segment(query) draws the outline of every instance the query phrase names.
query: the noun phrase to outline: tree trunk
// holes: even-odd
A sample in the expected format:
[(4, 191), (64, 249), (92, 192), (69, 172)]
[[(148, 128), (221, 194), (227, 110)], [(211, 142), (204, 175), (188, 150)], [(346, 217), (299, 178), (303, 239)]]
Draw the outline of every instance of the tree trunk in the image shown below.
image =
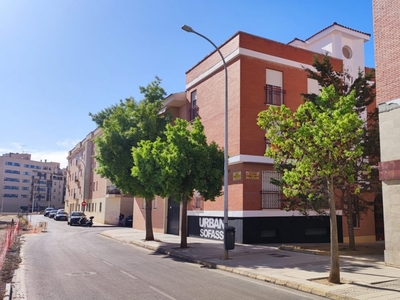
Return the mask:
[(333, 179), (331, 176), (328, 180), (328, 193), (329, 197), (330, 217), (330, 221), (331, 243), (330, 247), (331, 257), (330, 272), (328, 281), (332, 283), (336, 283), (336, 284), (340, 283), (340, 267), (339, 262), (338, 239), (337, 221), (336, 212), (336, 206), (334, 194)]
[(183, 248), (187, 248), (187, 201), (187, 195), (183, 195), (182, 202), (182, 207), (181, 226), (181, 242), (180, 247)]
[(145, 211), (146, 220), (145, 223), (146, 229), (146, 233), (145, 240), (148, 241), (153, 241), (154, 239), (152, 224), (152, 199), (148, 200), (149, 199), (145, 199), (146, 206)]
[(353, 218), (354, 208), (354, 201), (355, 201), (352, 196), (353, 195), (347, 195), (349, 196), (348, 201), (348, 210), (347, 223), (348, 227), (349, 245), (349, 249), (355, 251), (356, 251), (355, 237), (354, 234)]

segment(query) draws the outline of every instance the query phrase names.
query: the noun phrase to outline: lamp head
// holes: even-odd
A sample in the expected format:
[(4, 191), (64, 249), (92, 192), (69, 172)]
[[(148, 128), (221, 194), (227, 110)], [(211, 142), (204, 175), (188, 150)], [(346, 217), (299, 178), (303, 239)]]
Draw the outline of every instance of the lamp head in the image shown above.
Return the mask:
[(194, 31), (191, 27), (187, 25), (183, 25), (181, 28), (185, 31), (186, 31), (190, 33), (194, 32)]

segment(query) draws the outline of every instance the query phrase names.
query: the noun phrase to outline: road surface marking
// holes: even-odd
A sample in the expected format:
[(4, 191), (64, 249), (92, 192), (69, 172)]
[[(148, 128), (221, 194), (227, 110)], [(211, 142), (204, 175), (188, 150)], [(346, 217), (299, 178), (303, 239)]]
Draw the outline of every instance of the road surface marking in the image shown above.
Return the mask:
[(176, 300), (176, 299), (163, 292), (156, 288), (152, 286), (149, 286), (150, 288), (164, 296), (172, 300)]
[(132, 278), (133, 279), (138, 279), (136, 277), (122, 270), (119, 271), (126, 275)]
[(108, 262), (103, 260), (102, 262), (110, 266), (114, 266), (112, 264)]

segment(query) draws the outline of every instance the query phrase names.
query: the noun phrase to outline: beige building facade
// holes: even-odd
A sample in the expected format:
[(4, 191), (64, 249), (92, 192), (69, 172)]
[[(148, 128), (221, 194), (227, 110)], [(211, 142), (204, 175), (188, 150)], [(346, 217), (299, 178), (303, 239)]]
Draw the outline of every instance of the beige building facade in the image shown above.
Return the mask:
[(97, 129), (90, 133), (70, 151), (67, 158), (68, 162), (66, 181), (65, 210), (69, 213), (76, 211), (84, 211), (87, 216), (94, 216), (94, 221), (99, 223), (117, 225), (119, 220), (118, 218), (120, 213), (128, 216), (133, 214), (133, 198), (129, 196), (120, 194), (120, 191), (113, 186), (109, 179), (103, 178), (95, 172), (97, 164), (94, 157), (95, 151), (95, 146), (94, 139), (101, 135), (101, 130)]
[(0, 176), (1, 212), (35, 211), (41, 211), (47, 207), (64, 208), (65, 178), (65, 174), (66, 170), (60, 168), (60, 163), (56, 162), (38, 161), (31, 160), (31, 154), (25, 153), (8, 153), (0, 156)]
[(381, 154), (381, 161), (379, 169), (380, 175), (382, 182), (383, 204), (385, 227), (385, 264), (391, 265), (400, 266), (400, 237), (399, 233), (400, 223), (400, 149), (400, 86), (399, 82), (400, 68), (400, 2), (396, 0), (373, 0), (373, 13), (375, 48), (376, 76), (377, 88), (377, 102), (379, 109), (379, 119)]

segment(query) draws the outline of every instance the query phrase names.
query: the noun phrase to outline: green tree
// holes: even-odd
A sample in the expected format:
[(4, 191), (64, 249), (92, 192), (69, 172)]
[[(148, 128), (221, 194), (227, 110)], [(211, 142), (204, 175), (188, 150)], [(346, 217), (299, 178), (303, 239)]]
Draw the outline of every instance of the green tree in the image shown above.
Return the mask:
[[(353, 216), (371, 209), (374, 202), (363, 196), (373, 193), (377, 194), (381, 193), (379, 181), (379, 176), (377, 172), (369, 172), (372, 168), (376, 167), (380, 158), (379, 137), (378, 109), (375, 105), (375, 84), (373, 83), (374, 73), (373, 69), (366, 73), (361, 70), (358, 71), (358, 75), (355, 79), (349, 74), (347, 70), (335, 71), (330, 61), (329, 56), (325, 55), (320, 61), (316, 55), (314, 58), (313, 66), (315, 70), (309, 68), (305, 69), (309, 78), (315, 79), (322, 88), (333, 85), (339, 96), (344, 96), (348, 95), (354, 91), (356, 100), (355, 109), (360, 115), (369, 108), (370, 112), (366, 114), (363, 127), (363, 137), (360, 142), (363, 147), (363, 158), (357, 161), (353, 161), (356, 183), (348, 182), (344, 180), (339, 180), (335, 181), (335, 191), (341, 203), (342, 214), (346, 216), (349, 239), (349, 249), (356, 250), (353, 220)], [(304, 101), (311, 101), (315, 103), (316, 94), (302, 94)], [(369, 169), (366, 173), (365, 166), (365, 162), (368, 162)], [(357, 193), (358, 189), (360, 189), (360, 193)]]
[(271, 106), (266, 110), (259, 113), (258, 124), (262, 129), (267, 130), (266, 136), (271, 142), (271, 147), (267, 150), (265, 155), (272, 158), (279, 164), (291, 164), (292, 168), (284, 170), (283, 177), (286, 184), (282, 187), (284, 194), (289, 197), (295, 197), (300, 194), (307, 195), (309, 200), (313, 201), (315, 195), (320, 193), (322, 183), (326, 186), (325, 195), (329, 202), (331, 231), (331, 265), (329, 277), (329, 282), (340, 283), (340, 277), (336, 209), (334, 190), (334, 180), (345, 180), (349, 182), (355, 182), (354, 171), (352, 162), (361, 159), (363, 152), (362, 146), (358, 143), (361, 139), (363, 134), (362, 127), (362, 122), (353, 108), (356, 104), (355, 91), (346, 96), (339, 96), (332, 85), (322, 89), (320, 96), (316, 97), (314, 101), (308, 101), (298, 107), (296, 112), (292, 113), (289, 108), (283, 105), (279, 107)]
[(102, 130), (102, 135), (95, 139), (96, 149), (95, 158), (98, 164), (96, 172), (102, 176), (107, 178), (123, 192), (135, 196), (145, 197), (146, 201), (146, 240), (154, 240), (151, 215), (152, 211), (152, 201), (155, 194), (149, 194), (147, 186), (135, 177), (131, 176), (131, 170), (134, 164), (134, 162), (131, 151), (133, 147), (136, 147), (141, 140), (150, 140), (154, 141), (158, 137), (163, 137), (166, 124), (171, 121), (169, 115), (158, 115), (163, 105), (163, 99), (166, 94), (164, 90), (160, 85), (161, 81), (157, 76), (155, 80), (145, 87), (140, 87), (140, 92), (144, 95), (144, 99), (137, 103), (132, 97), (119, 102), (119, 105), (114, 105), (101, 111), (96, 114), (90, 114), (93, 120)]
[(142, 141), (137, 147), (132, 150), (135, 163), (131, 173), (144, 184), (147, 183), (147, 188), (154, 193), (163, 197), (167, 197), (171, 196), (179, 200), (182, 204), (181, 233), (181, 239), (180, 248), (187, 248), (187, 206), (195, 191), (199, 192), (205, 200), (215, 201), (215, 198), (221, 195), (223, 182), (224, 162), (224, 153), (214, 141), (208, 145), (206, 139), (203, 126), (197, 117), (190, 129), (187, 121), (180, 119), (175, 119), (175, 125), (168, 124), (166, 130), (166, 142), (159, 138), (154, 142), (148, 141)]

